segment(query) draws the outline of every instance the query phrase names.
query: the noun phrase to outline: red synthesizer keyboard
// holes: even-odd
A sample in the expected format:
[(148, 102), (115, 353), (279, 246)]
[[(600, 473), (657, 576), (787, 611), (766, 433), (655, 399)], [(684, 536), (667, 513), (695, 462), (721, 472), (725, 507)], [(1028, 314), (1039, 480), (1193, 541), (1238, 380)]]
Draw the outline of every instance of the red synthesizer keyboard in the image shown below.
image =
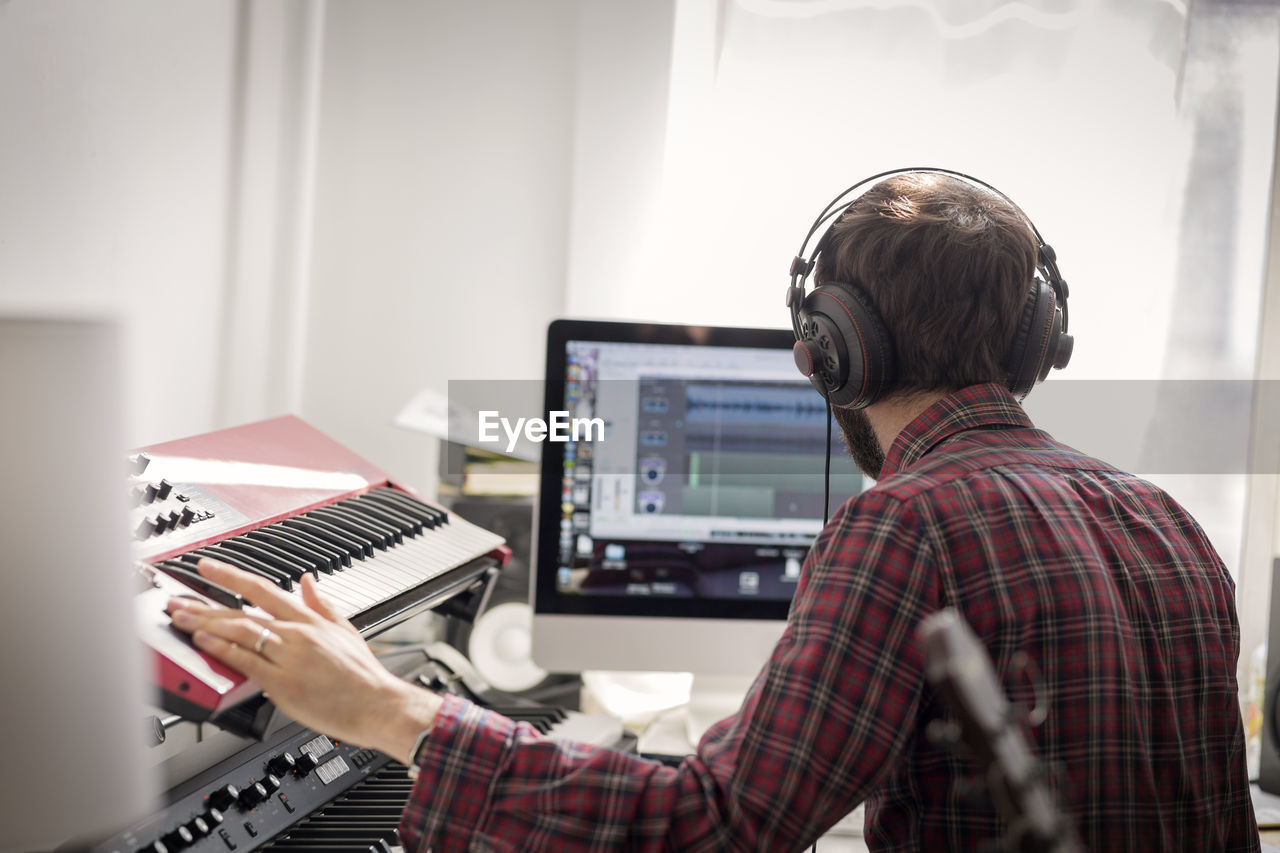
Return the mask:
[(298, 583), (303, 574), (312, 573), (321, 589), (366, 637), (438, 605), (487, 578), (510, 554), (501, 538), (420, 497), (381, 470), (295, 417), (288, 416), (146, 447), (131, 455), (130, 496), (138, 590), (135, 603), (139, 635), (150, 651), (158, 701), (165, 710), (196, 721), (210, 720), (238, 733), (262, 736), (272, 709), (251, 681), (195, 649), (187, 636), (173, 628), (164, 609), (169, 597), (182, 594), (231, 607), (251, 607), (233, 594), (200, 578), (194, 566), (203, 557), (213, 557), (264, 577), (290, 594), (300, 595)]

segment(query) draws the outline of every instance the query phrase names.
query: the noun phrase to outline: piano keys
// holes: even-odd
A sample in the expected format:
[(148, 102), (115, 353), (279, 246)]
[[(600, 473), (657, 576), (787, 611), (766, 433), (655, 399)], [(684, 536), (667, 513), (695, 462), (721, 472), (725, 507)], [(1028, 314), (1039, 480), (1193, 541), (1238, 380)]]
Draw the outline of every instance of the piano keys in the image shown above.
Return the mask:
[(315, 577), (321, 590), (346, 617), (370, 627), (376, 606), (474, 557), (476, 548), (492, 548), (494, 536), (474, 527), (463, 528), (446, 511), (390, 487), (381, 487), (153, 563), (151, 567), (189, 585), (226, 606), (243, 607), (238, 596), (196, 576), (196, 563), (206, 557), (226, 562), (267, 580), (287, 592), (298, 593), (297, 584), (306, 573)]
[(171, 627), (163, 608), (170, 597), (181, 594), (230, 607), (249, 607), (238, 596), (196, 575), (196, 564), (204, 557), (219, 559), (262, 577), (292, 595), (300, 595), (299, 580), (308, 573), (340, 612), (367, 637), (436, 605), (486, 579), (509, 555), (501, 538), (416, 495), (374, 466), (295, 417), (284, 417), (145, 448), (132, 455), (134, 555), (140, 585), (134, 607), (140, 636), (151, 650), (161, 707), (191, 720), (211, 720), (234, 730), (260, 736), (269, 717), (248, 702), (261, 699), (255, 686), (244, 677), (195, 649), (187, 637)]
[(355, 784), (344, 794), (314, 812), (302, 822), (261, 849), (268, 851), (326, 851), (333, 853), (391, 853), (400, 849), (397, 827), (414, 782), (407, 777), (405, 765), (392, 761)]

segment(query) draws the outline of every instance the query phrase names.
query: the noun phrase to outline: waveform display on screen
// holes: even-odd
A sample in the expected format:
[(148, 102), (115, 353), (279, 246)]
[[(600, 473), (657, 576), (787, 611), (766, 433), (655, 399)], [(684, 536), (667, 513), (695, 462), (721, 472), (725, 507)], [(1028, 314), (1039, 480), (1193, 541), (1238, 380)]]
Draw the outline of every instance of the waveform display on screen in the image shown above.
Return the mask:
[(714, 384), (690, 384), (686, 386), (686, 419), (691, 422), (725, 422), (783, 424), (802, 426), (825, 424), (826, 404), (808, 384), (798, 383), (794, 386), (772, 386), (753, 384), (718, 383)]

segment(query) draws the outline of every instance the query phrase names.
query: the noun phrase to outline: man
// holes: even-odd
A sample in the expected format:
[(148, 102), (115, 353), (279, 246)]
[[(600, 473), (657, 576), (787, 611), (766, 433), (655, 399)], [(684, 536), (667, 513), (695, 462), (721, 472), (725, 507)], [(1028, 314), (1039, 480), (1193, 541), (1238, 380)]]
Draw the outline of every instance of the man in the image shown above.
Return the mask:
[(557, 743), (453, 696), (440, 697), (391, 677), (306, 579), (301, 603), (235, 570), (204, 563), (201, 571), (272, 613), (270, 621), (174, 601), (174, 620), (200, 647), (256, 680), (286, 713), (321, 731), (386, 753), (422, 771), (400, 827), (407, 848), (422, 850), (802, 850), (860, 802), (867, 801), (867, 843), (874, 850), (974, 850), (1005, 835), (993, 809), (963, 794), (974, 769), (962, 753), (931, 742), (924, 728), (945, 713), (924, 678), (917, 628), (926, 615), (955, 606), (983, 642), (1008, 684), (1015, 654), (1026, 654), (1040, 672), (1049, 718), (1030, 735), (1041, 758), (1061, 771), (1051, 780), (1089, 850), (1257, 850), (1259, 841), (1249, 799), (1235, 673), (1238, 639), (1231, 578), (1193, 519), (1155, 487), (1053, 441), (1033, 426), (1007, 388), (1006, 357), (1035, 267), (1038, 245), (1027, 222), (1006, 198), (944, 173), (892, 176), (856, 199), (841, 217), (819, 259), (817, 279), (858, 283), (881, 316), (899, 363), (888, 393), (861, 411), (834, 410), (852, 454), (878, 485), (841, 507), (810, 549), (785, 634), (736, 715), (714, 726), (678, 769), (599, 749)]

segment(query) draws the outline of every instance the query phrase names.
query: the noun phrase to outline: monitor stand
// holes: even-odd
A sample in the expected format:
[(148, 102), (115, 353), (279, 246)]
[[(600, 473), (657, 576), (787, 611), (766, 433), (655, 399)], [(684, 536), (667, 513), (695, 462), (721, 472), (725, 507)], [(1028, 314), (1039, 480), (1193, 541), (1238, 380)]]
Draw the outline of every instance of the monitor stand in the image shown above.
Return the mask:
[(755, 678), (744, 676), (699, 675), (695, 673), (690, 692), (690, 697), (685, 718), (685, 731), (692, 751), (705, 733), (713, 724), (737, 712)]
[[(694, 752), (699, 741), (711, 725), (737, 712), (753, 680), (745, 676), (717, 676), (682, 673), (680, 678), (673, 678), (673, 674), (662, 674), (665, 678), (661, 697), (652, 700), (652, 709), (637, 716), (644, 721), (640, 727), (638, 752), (675, 763), (680, 759)], [(590, 690), (600, 690), (602, 676), (619, 677), (622, 673), (584, 672), (584, 682)]]

